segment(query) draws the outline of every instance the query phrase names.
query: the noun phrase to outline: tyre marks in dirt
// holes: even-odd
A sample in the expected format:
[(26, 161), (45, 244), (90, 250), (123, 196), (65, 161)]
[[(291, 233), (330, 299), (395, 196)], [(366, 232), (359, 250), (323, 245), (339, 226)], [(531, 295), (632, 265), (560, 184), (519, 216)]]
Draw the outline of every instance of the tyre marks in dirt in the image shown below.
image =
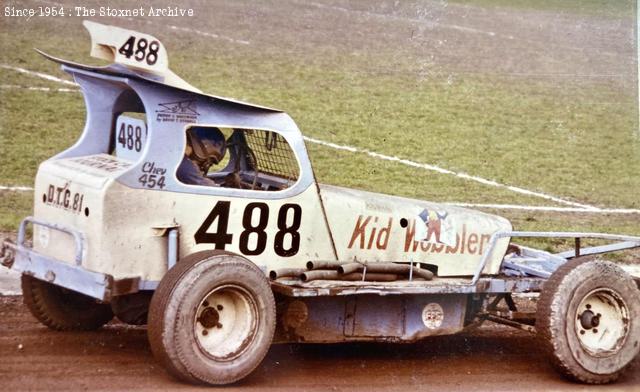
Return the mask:
[[(437, 337), (412, 345), (374, 344), (305, 345), (274, 345), (259, 368), (242, 383), (224, 389), (243, 391), (368, 391), (444, 390), (474, 391), (584, 390), (585, 386), (565, 381), (548, 365), (532, 335), (503, 327), (483, 327), (473, 334)], [(51, 331), (36, 322), (26, 310), (20, 297), (0, 297), (0, 376), (5, 390), (24, 390), (43, 389), (52, 390), (101, 389), (118, 390), (139, 389), (186, 390), (194, 387), (172, 379), (152, 357), (144, 328), (112, 324), (96, 332), (62, 333)], [(633, 391), (640, 385), (640, 362), (638, 358), (615, 386), (616, 390)]]

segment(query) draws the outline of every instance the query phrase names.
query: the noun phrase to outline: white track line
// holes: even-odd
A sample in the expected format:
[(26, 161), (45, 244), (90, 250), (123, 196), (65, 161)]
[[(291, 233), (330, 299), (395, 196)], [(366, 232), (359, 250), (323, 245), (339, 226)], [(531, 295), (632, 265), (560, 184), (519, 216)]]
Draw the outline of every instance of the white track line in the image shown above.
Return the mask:
[(16, 67), (4, 64), (0, 64), (0, 68), (2, 68), (33, 76), (63, 84), (77, 87), (78, 85), (75, 83), (67, 80), (61, 79), (51, 75), (39, 72), (33, 71), (18, 67)]
[(455, 206), (475, 208), (486, 208), (510, 210), (544, 211), (555, 212), (567, 212), (588, 213), (635, 214), (640, 213), (640, 210), (634, 209), (619, 209), (599, 208), (598, 210), (570, 207), (535, 206), (503, 204), (488, 204), (470, 203), (450, 202), (446, 202), (442, 204)]
[[(385, 19), (405, 21), (415, 22), (423, 24), (431, 28), (438, 27), (451, 29), (466, 32), (482, 34), (487, 35), (492, 37), (496, 36), (496, 32), (489, 31), (463, 26), (452, 24), (438, 22), (434, 22), (424, 19), (414, 18), (410, 17), (376, 13), (368, 11), (356, 10), (344, 7), (323, 4), (315, 2), (306, 3), (316, 8), (329, 9), (346, 13), (352, 13), (374, 17)], [(514, 39), (514, 36), (505, 36), (509, 39)]]
[(304, 139), (312, 143), (329, 147), (340, 150), (362, 153), (378, 159), (396, 162), (409, 166), (437, 172), (443, 174), (453, 175), (457, 177), (491, 186), (507, 189), (513, 192), (541, 198), (563, 204), (587, 210), (600, 211), (601, 209), (597, 207), (585, 204), (578, 203), (560, 198), (555, 196), (533, 191), (518, 187), (499, 183), (498, 182), (471, 175), (442, 168), (437, 166), (408, 160), (392, 156), (382, 154), (368, 150), (350, 146), (340, 145), (304, 136)]
[[(206, 37), (225, 40), (231, 42), (245, 45), (249, 45), (251, 41), (236, 39), (226, 36), (213, 33), (206, 32), (185, 27), (173, 25), (166, 25), (169, 29), (177, 31), (182, 31), (199, 35)], [(134, 22), (136, 21), (141, 22), (148, 24), (152, 24), (155, 22), (145, 19), (140, 20), (128, 17), (124, 19)]]
[[(574, 211), (578, 210), (596, 212), (636, 213), (640, 213), (640, 210), (628, 209), (604, 209), (589, 205), (566, 200), (558, 197), (514, 186), (503, 184), (490, 180), (460, 172), (456, 172), (433, 165), (422, 163), (387, 155), (382, 154), (372, 151), (351, 146), (341, 145), (304, 136), (303, 137), (306, 141), (339, 150), (349, 151), (355, 153), (362, 153), (377, 159), (385, 160), (400, 163), (412, 167), (433, 171), (443, 174), (447, 174), (486, 185), (507, 189), (513, 192), (541, 198), (563, 204), (568, 205), (573, 207), (573, 209), (566, 209), (563, 211)], [(27, 70), (22, 68), (9, 66), (1, 63), (0, 67), (62, 83), (77, 86), (77, 84), (46, 74)], [(561, 208), (559, 207), (512, 206), (508, 207), (503, 206), (498, 208), (527, 209), (552, 208)], [(0, 186), (0, 190), (12, 190), (21, 191), (32, 190), (32, 188), (22, 187), (14, 187)], [(38, 88), (32, 88), (38, 91), (48, 91)]]
[(33, 187), (19, 186), (0, 186), (0, 191), (9, 191), (18, 192), (33, 191), (34, 189)]
[(57, 2), (42, 0), (35, 0), (38, 2), (52, 5), (59, 6), (63, 6), (65, 5)]
[(246, 45), (248, 45), (251, 43), (249, 41), (236, 39), (221, 35), (218, 34), (205, 32), (189, 28), (172, 25), (168, 25), (167, 27), (173, 30), (183, 31), (188, 32), (207, 37), (226, 40), (230, 42)]
[(14, 85), (0, 85), (0, 89), (22, 89), (32, 91), (55, 92), (72, 92), (77, 93), (81, 91), (78, 89), (60, 88), (38, 87), (33, 87)]
[[(546, 47), (562, 48), (583, 53), (590, 49), (566, 45), (547, 42), (541, 42), (536, 40), (523, 38), (519, 37), (517, 38), (512, 35), (508, 35), (500, 34), (490, 31), (454, 24), (440, 22), (440, 20), (432, 21), (422, 18), (414, 18), (414, 17), (385, 14), (368, 11), (357, 10), (349, 8), (323, 4), (315, 2), (308, 3), (302, 2), (300, 4), (312, 6), (318, 8), (362, 15), (389, 20), (395, 20), (407, 22), (418, 23), (432, 29), (438, 28), (449, 29), (470, 33), (485, 35), (492, 37), (503, 38), (509, 40), (516, 40), (531, 43), (538, 45), (542, 44)], [(621, 56), (617, 53), (607, 51), (599, 50), (598, 54), (617, 58)]]
[[(206, 32), (185, 27), (173, 25), (166, 25), (169, 29), (177, 31), (182, 31), (199, 35), (206, 37), (225, 40), (234, 43), (246, 45), (249, 45), (251, 41), (236, 39), (226, 36), (213, 33)], [(146, 19), (140, 20), (130, 17), (124, 18), (129, 21), (136, 22), (136, 21), (141, 22), (148, 24), (153, 24), (153, 22)]]

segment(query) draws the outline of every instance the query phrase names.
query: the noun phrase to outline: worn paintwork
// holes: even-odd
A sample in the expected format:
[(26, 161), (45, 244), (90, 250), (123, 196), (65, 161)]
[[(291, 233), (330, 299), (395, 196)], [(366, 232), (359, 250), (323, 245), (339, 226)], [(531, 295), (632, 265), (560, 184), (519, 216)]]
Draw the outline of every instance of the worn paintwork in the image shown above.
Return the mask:
[[(86, 66), (49, 57), (60, 63), (82, 88), (87, 108), (86, 126), (77, 144), (40, 165), (35, 183), (34, 215), (39, 220), (64, 224), (82, 233), (86, 241), (81, 265), (88, 270), (107, 274), (116, 279), (137, 277), (146, 282), (158, 282), (167, 270), (168, 248), (165, 228), (177, 228), (179, 257), (205, 249), (218, 248), (243, 255), (266, 270), (303, 267), (308, 260), (413, 261), (436, 265), (439, 276), (472, 275), (492, 233), (512, 228), (506, 220), (483, 213), (416, 200), (316, 184), (302, 136), (294, 121), (282, 111), (200, 93), (169, 71), (164, 46), (159, 46), (160, 57), (154, 66), (131, 66), (132, 59), (124, 61), (114, 41), (138, 34), (118, 29), (116, 35), (104, 37), (104, 27), (91, 22), (86, 26), (91, 30), (93, 55), (115, 61), (120, 65), (103, 68)], [(197, 124), (232, 129), (256, 129), (279, 134), (294, 153), (299, 172), (296, 180), (284, 189), (272, 191), (186, 185), (177, 180), (176, 171), (184, 156), (186, 128)], [(44, 255), (72, 263), (74, 247), (67, 234), (36, 226), (34, 249)], [(495, 275), (509, 240), (505, 237), (496, 247), (484, 271)], [(137, 144), (123, 145), (113, 150), (123, 126), (139, 127)], [(223, 204), (226, 209), (227, 227), (223, 228), (219, 216), (208, 222), (207, 218)], [(151, 186), (139, 179), (152, 174), (155, 180), (162, 178), (162, 186)], [(292, 252), (277, 252), (279, 240), (281, 248), (293, 248), (293, 236), (298, 236), (299, 244)], [(295, 208), (299, 209), (300, 226), (292, 230), (294, 217)], [(202, 237), (216, 235), (216, 240), (197, 240), (198, 231)], [(140, 113), (143, 118), (131, 119), (125, 113)], [(260, 235), (250, 228), (262, 225)]]
[[(178, 259), (202, 250), (218, 249), (245, 257), (266, 272), (276, 270), (271, 287), (263, 280), (265, 293), (276, 295), (278, 326), (275, 341), (317, 342), (368, 341), (412, 342), (428, 336), (456, 333), (481, 318), (535, 332), (534, 326), (520, 323), (510, 296), (512, 292), (540, 291), (547, 278), (570, 257), (640, 246), (640, 238), (592, 233), (545, 233), (512, 231), (511, 223), (498, 216), (429, 202), (320, 184), (316, 182), (301, 132), (291, 117), (278, 110), (202, 93), (169, 70), (166, 48), (152, 35), (86, 22), (92, 41), (91, 55), (116, 63), (106, 67), (92, 67), (53, 58), (81, 86), (87, 109), (86, 127), (76, 144), (40, 165), (35, 183), (34, 218), (26, 218), (20, 226), (17, 244), (9, 247), (15, 254), (15, 267), (23, 273), (113, 304), (127, 295), (154, 289)], [(234, 269), (233, 284), (215, 287), (201, 300), (192, 323), (197, 337), (194, 342), (209, 355), (225, 361), (249, 345), (259, 313), (251, 295), (234, 281), (241, 274)], [(186, 160), (187, 134), (192, 126), (223, 134), (229, 156), (204, 181), (199, 175), (195, 181), (178, 175)], [(348, 264), (364, 270), (371, 268), (370, 281), (321, 280), (304, 282), (290, 271), (302, 271), (309, 261), (340, 266), (331, 279), (345, 272)], [(574, 254), (554, 254), (508, 244), (513, 237), (548, 237), (575, 238)], [(370, 263), (406, 262), (408, 275), (374, 283), (376, 272)], [(618, 244), (581, 249), (579, 240), (586, 237), (625, 241)], [(583, 326), (595, 327), (593, 312), (587, 309), (578, 315)], [(33, 250), (24, 243), (27, 222), (34, 225)], [(511, 310), (508, 315), (490, 311), (503, 298)], [(210, 340), (212, 328), (221, 329), (218, 340)], [(611, 327), (623, 332), (626, 320)], [(597, 347), (591, 335), (583, 343)], [(153, 298), (170, 292), (162, 288)], [(170, 300), (162, 306), (176, 306)], [(226, 331), (240, 331), (230, 337)]]
[(312, 297), (289, 299), (281, 303), (277, 312), (280, 316), (276, 341), (292, 341), (310, 343), (327, 343), (341, 341), (372, 341), (411, 342), (429, 336), (452, 334), (461, 331), (464, 327), (468, 295), (461, 294), (399, 295), (385, 297), (374, 294), (364, 294), (339, 297)]
[[(135, 276), (150, 281), (159, 281), (167, 270), (167, 238), (155, 236), (154, 228), (177, 225), (180, 231), (179, 254), (183, 256), (199, 251), (212, 248), (211, 244), (196, 244), (194, 235), (214, 206), (221, 201), (230, 201), (229, 232), (236, 234), (224, 250), (241, 254), (239, 247), (239, 234), (242, 230), (243, 211), (248, 204), (261, 201), (253, 198), (214, 197), (207, 195), (165, 191), (161, 192), (128, 188), (113, 179), (120, 171), (92, 175), (78, 171), (68, 171), (67, 167), (76, 165), (78, 161), (73, 158), (47, 161), (41, 165), (36, 182), (35, 216), (46, 221), (63, 222), (83, 232), (88, 241), (83, 266), (90, 270), (109, 274), (118, 279)], [(313, 186), (303, 192), (290, 198), (269, 200), (269, 223), (265, 229), (268, 243), (272, 242), (277, 232), (277, 217), (282, 205), (295, 203), (304, 206), (299, 232), (301, 238), (299, 251), (294, 256), (283, 258), (275, 254), (272, 246), (266, 246), (264, 252), (258, 256), (246, 256), (265, 270), (290, 266), (303, 267), (308, 260), (335, 258), (326, 226), (317, 222), (324, 222), (318, 195)], [(74, 252), (73, 238), (68, 235), (35, 226), (34, 247), (37, 251), (71, 263)], [(72, 194), (81, 193), (84, 197), (82, 205), (89, 209), (89, 217), (82, 211), (77, 213), (42, 201), (52, 183), (67, 187)], [(101, 155), (100, 159), (113, 160), (106, 155)]]
[(389, 282), (352, 281), (327, 281), (319, 280), (308, 282), (302, 282), (297, 279), (290, 278), (280, 279), (272, 283), (272, 288), (274, 292), (293, 297), (344, 296), (366, 294), (374, 294), (382, 296), (396, 295), (447, 294), (458, 294), (524, 292), (540, 291), (546, 279), (526, 277), (488, 277), (482, 278), (475, 284), (470, 284), (469, 278), (457, 278), (448, 277), (444, 278), (435, 278), (429, 281), (419, 280), (408, 281), (404, 280)]
[[(438, 276), (449, 276), (472, 275), (488, 245), (491, 235), (498, 231), (509, 231), (512, 227), (507, 220), (500, 217), (466, 209), (411, 199), (325, 185), (320, 185), (320, 191), (330, 227), (334, 237), (339, 260), (348, 260), (422, 262), (437, 266)], [(508, 245), (509, 239), (503, 239), (497, 245), (484, 272), (490, 274), (496, 274)], [(435, 220), (424, 221), (420, 214), (436, 216)]]

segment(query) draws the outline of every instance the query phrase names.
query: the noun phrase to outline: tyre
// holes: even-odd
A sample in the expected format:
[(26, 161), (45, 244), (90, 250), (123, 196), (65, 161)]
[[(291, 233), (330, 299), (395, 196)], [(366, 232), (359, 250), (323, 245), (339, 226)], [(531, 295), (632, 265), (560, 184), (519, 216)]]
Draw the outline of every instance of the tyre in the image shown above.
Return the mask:
[(109, 305), (100, 303), (93, 298), (81, 294), (26, 275), (22, 275), (21, 284), (24, 302), (35, 318), (51, 329), (60, 331), (81, 330), (95, 330), (107, 323), (114, 317)]
[(148, 335), (152, 352), (171, 374), (187, 382), (217, 385), (233, 383), (247, 376), (261, 363), (271, 344), (275, 330), (276, 322), (275, 301), (268, 281), (264, 273), (254, 264), (242, 257), (219, 251), (206, 251), (196, 253), (182, 260), (165, 275), (153, 296), (149, 310)]
[(554, 366), (561, 373), (572, 380), (590, 384), (601, 384), (615, 381), (640, 350), (640, 292), (631, 277), (613, 263), (601, 260), (583, 261), (576, 259), (561, 266), (549, 279), (545, 284), (539, 300), (536, 318), (536, 327), (538, 335)]
[(153, 292), (149, 291), (141, 291), (136, 293), (115, 297), (111, 299), (111, 309), (115, 316), (121, 321), (130, 325), (146, 325), (148, 316), (148, 311)]

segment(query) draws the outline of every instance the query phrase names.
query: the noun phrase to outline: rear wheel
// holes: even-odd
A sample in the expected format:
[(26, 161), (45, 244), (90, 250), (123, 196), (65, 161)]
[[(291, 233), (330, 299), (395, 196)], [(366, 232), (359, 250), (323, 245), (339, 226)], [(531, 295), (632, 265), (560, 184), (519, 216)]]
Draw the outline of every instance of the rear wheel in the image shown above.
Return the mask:
[(173, 375), (190, 382), (217, 385), (232, 383), (246, 377), (259, 365), (270, 347), (275, 329), (275, 301), (267, 278), (257, 266), (242, 257), (217, 251), (198, 252), (182, 260), (163, 278), (151, 302), (148, 327), (150, 345), (154, 354)]
[(107, 323), (114, 317), (109, 304), (98, 303), (95, 299), (81, 294), (23, 274), (21, 281), (24, 302), (35, 317), (43, 324), (52, 329), (61, 331), (78, 330), (95, 330)]
[(555, 367), (564, 375), (573, 380), (591, 384), (601, 384), (615, 381), (640, 351), (640, 293), (632, 278), (612, 262), (597, 260), (584, 262), (576, 259), (560, 267), (545, 284), (538, 306), (536, 326), (543, 345), (550, 356)]

